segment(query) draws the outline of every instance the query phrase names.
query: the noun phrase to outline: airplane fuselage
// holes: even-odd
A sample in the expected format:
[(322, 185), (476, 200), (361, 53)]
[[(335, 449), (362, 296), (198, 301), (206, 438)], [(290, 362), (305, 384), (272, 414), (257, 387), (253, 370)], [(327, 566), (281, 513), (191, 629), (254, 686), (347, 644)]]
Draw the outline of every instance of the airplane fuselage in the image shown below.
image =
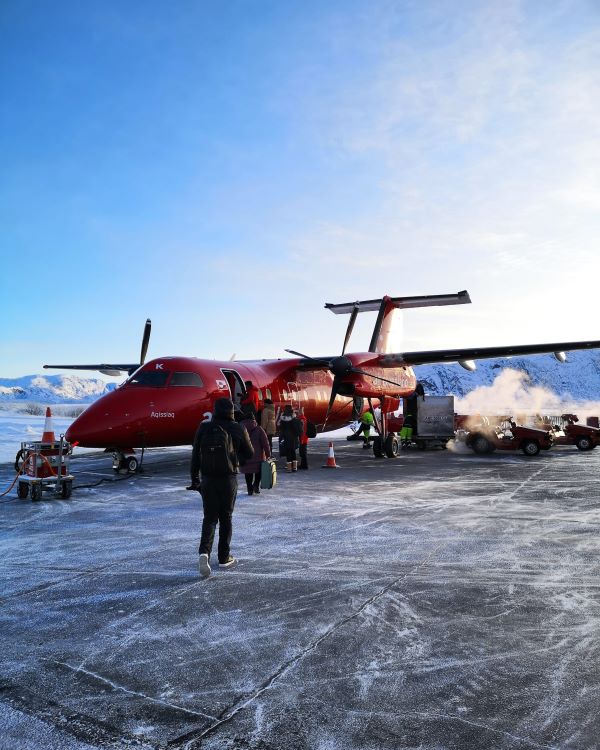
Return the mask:
[[(117, 449), (185, 445), (191, 444), (199, 423), (211, 418), (215, 400), (224, 397), (239, 401), (244, 382), (249, 380), (260, 389), (261, 404), (266, 397), (273, 401), (278, 415), (286, 404), (303, 408), (308, 421), (327, 431), (344, 426), (352, 419), (354, 400), (364, 396), (397, 399), (412, 394), (417, 382), (411, 367), (382, 368), (368, 365), (378, 356), (369, 352), (349, 355), (354, 365), (376, 376), (382, 376), (398, 384), (394, 385), (363, 375), (355, 375), (345, 378), (345, 396), (338, 396), (324, 426), (333, 379), (332, 373), (325, 369), (310, 368), (300, 359), (289, 359), (227, 362), (183, 357), (165, 357), (149, 361), (120, 386), (91, 405), (73, 423), (67, 432), (67, 440), (86, 447), (111, 448)], [(361, 412), (369, 407), (358, 402)]]

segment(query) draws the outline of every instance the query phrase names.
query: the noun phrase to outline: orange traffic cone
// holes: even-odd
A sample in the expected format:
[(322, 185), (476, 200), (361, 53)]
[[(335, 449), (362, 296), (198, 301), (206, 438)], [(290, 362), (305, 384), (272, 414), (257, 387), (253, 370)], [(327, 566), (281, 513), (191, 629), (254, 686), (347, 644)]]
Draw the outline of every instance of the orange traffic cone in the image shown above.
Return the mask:
[(333, 444), (330, 440), (328, 456), (326, 464), (321, 467), (323, 468), (340, 468), (336, 463), (334, 453)]
[(46, 414), (44, 429), (41, 442), (46, 443), (55, 443), (55, 436), (53, 428), (52, 419), (52, 415), (50, 407), (47, 407)]

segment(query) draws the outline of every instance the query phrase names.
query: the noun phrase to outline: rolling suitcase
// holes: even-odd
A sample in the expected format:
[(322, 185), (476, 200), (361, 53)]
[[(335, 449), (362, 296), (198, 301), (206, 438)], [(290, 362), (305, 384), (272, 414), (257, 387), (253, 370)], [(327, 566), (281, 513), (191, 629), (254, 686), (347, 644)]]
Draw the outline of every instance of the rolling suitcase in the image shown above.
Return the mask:
[(269, 459), (261, 462), (261, 478), (260, 485), (261, 489), (271, 489), (276, 485), (277, 473), (276, 465), (274, 459)]

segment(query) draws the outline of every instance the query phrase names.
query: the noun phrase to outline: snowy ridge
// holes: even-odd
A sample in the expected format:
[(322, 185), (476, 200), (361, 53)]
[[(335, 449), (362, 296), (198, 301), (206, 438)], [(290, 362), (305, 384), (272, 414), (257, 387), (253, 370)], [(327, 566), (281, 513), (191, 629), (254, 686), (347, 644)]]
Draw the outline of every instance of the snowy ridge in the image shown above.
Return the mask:
[(70, 375), (30, 375), (19, 378), (11, 379), (0, 378), (0, 402), (19, 402), (26, 401), (47, 404), (68, 403), (90, 403), (116, 388), (116, 384), (109, 384), (99, 379), (93, 379)]
[(561, 399), (576, 401), (600, 401), (600, 352), (596, 350), (567, 352), (567, 362), (561, 364), (551, 355), (540, 355), (525, 357), (502, 358), (476, 361), (477, 371), (470, 373), (457, 364), (447, 365), (422, 365), (414, 368), (417, 378), (423, 383), (425, 391), (433, 395), (453, 394), (458, 397), (464, 397), (477, 388), (484, 386), (491, 386), (499, 375), (507, 369), (524, 373), (532, 386), (541, 387), (550, 391)]

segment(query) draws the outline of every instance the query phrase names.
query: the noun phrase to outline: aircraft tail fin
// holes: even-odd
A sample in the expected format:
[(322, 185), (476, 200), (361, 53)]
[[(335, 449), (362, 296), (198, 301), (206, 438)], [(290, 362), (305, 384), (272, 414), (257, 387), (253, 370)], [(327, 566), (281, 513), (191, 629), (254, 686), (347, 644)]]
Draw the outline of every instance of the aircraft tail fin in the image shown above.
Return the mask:
[(454, 294), (413, 296), (409, 297), (393, 297), (385, 296), (379, 299), (367, 300), (337, 304), (328, 303), (324, 305), (335, 314), (350, 314), (354, 317), (361, 312), (379, 311), (368, 351), (384, 354), (398, 349), (397, 335), (400, 327), (400, 315), (399, 310), (411, 308), (461, 304), (467, 304), (471, 302), (468, 292), (464, 290)]

